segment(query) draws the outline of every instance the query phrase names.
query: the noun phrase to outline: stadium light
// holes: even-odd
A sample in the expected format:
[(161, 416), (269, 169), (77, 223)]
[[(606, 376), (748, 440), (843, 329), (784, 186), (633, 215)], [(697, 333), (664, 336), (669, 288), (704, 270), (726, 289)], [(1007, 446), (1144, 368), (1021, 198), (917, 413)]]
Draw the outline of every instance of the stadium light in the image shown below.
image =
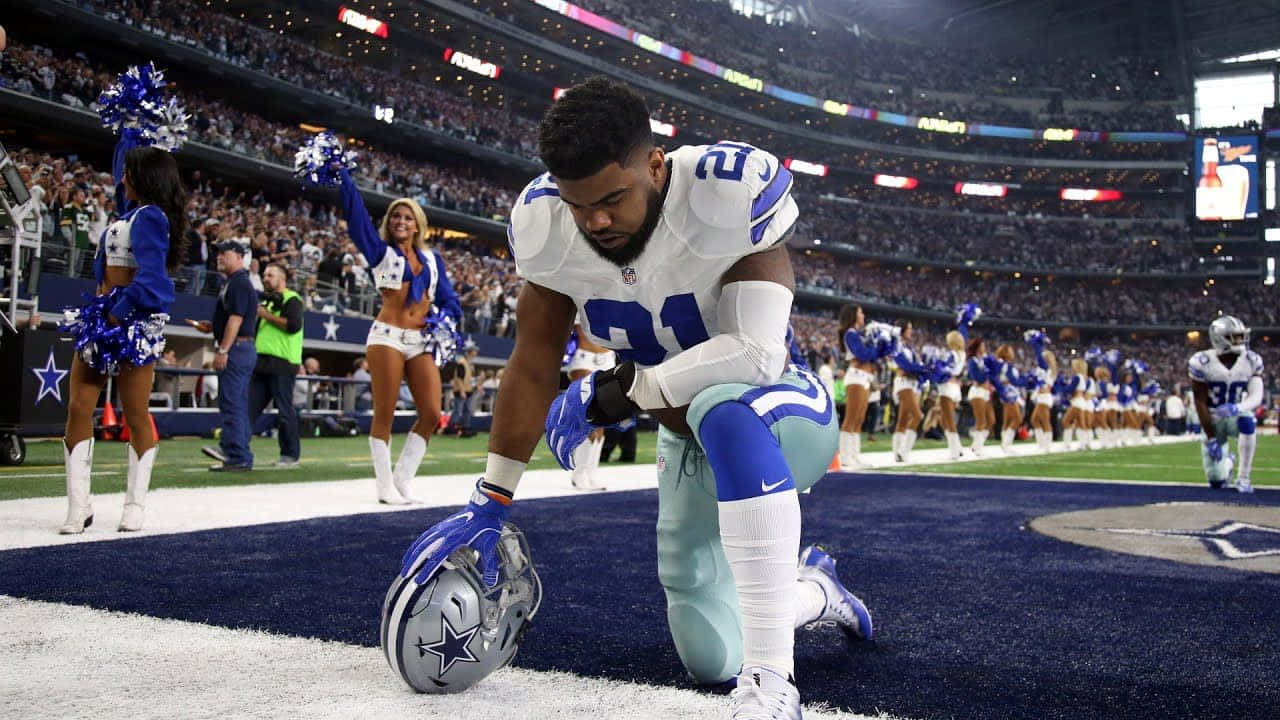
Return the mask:
[(388, 38), (388, 27), (386, 23), (344, 6), (339, 6), (337, 21), (382, 38)]
[(784, 159), (783, 163), (786, 168), (794, 172), (825, 177), (828, 172), (828, 167), (823, 164), (810, 162), (788, 157)]
[(909, 190), (917, 187), (919, 183), (917, 179), (912, 177), (897, 176), (891, 175), (877, 174), (872, 178), (875, 185), (888, 188)]

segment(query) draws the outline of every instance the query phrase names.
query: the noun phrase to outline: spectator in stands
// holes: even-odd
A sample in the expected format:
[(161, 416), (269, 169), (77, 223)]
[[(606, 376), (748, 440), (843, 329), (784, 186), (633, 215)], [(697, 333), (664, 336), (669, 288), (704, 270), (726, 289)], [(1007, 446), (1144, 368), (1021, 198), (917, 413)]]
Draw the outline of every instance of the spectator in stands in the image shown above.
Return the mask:
[(59, 224), (61, 233), (70, 248), (69, 259), (69, 274), (80, 275), (82, 266), (90, 256), (91, 243), (90, 238), (90, 230), (93, 218), (92, 212), (87, 208), (86, 191), (81, 186), (64, 186), (59, 194), (63, 205)]
[(358, 412), (367, 412), (372, 406), (371, 378), (368, 370), (367, 357), (362, 356), (354, 360), (351, 378), (362, 383), (352, 386), (355, 394), (354, 409)]
[(456, 433), (460, 438), (473, 437), (476, 433), (470, 426), (473, 412), (472, 401), (476, 385), (476, 371), (474, 365), (474, 360), (478, 352), (478, 347), (469, 338), (464, 347), (464, 355), (456, 360), (456, 367), (451, 384), (453, 396), (449, 431)]
[(304, 307), (300, 296), (287, 286), (287, 274), (283, 265), (272, 262), (263, 275), (264, 290), (257, 311), (257, 332), (255, 341), (257, 360), (250, 382), (248, 415), (255, 422), (270, 402), (276, 409), (280, 456), (277, 467), (292, 467), (298, 464), (300, 457), (299, 423), (292, 399), (294, 380), (302, 360)]
[(252, 470), (253, 456), (249, 446), (251, 425), (248, 408), (250, 378), (256, 364), (255, 340), (258, 312), (258, 294), (250, 282), (244, 261), (250, 250), (246, 243), (229, 240), (217, 245), (217, 260), (220, 270), (226, 277), (225, 287), (216, 304), (212, 321), (190, 322), (200, 331), (213, 333), (217, 350), (213, 368), (219, 372), (219, 408), (221, 416), (221, 431), (219, 447), (206, 446), (201, 449), (207, 455), (219, 462), (209, 468), (216, 472), (239, 472)]

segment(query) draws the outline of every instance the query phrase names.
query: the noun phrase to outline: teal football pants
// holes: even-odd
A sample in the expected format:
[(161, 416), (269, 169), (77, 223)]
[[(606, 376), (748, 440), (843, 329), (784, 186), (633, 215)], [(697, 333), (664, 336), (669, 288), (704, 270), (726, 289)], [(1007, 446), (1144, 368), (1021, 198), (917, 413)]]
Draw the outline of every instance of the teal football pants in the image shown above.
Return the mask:
[(798, 492), (811, 487), (824, 475), (836, 451), (838, 435), (837, 418), (829, 395), (814, 374), (792, 369), (777, 384), (765, 387), (734, 383), (711, 386), (693, 399), (686, 417), (695, 437), (686, 437), (660, 427), (658, 439), (659, 512), (657, 526), (658, 574), (667, 596), (669, 628), (679, 655), (693, 681), (706, 684), (723, 682), (739, 673), (743, 650), (740, 612), (733, 577), (721, 545), (715, 477), (697, 440), (702, 420), (713, 407), (726, 402), (742, 402), (755, 410), (780, 445)]

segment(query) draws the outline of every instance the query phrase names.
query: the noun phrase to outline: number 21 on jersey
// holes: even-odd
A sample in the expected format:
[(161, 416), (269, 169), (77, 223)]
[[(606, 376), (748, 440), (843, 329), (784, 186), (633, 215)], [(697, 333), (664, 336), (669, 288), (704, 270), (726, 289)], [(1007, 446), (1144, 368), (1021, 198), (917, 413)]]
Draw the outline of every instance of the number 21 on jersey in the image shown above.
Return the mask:
[(620, 356), (644, 366), (652, 366), (661, 363), (669, 354), (693, 347), (707, 340), (709, 336), (692, 292), (666, 297), (658, 316), (661, 327), (671, 329), (679, 347), (669, 348), (659, 340), (651, 311), (638, 302), (603, 299), (590, 299), (584, 305), (583, 310), (591, 333), (600, 339), (608, 340), (613, 337), (612, 330), (623, 331), (630, 347), (615, 350)]

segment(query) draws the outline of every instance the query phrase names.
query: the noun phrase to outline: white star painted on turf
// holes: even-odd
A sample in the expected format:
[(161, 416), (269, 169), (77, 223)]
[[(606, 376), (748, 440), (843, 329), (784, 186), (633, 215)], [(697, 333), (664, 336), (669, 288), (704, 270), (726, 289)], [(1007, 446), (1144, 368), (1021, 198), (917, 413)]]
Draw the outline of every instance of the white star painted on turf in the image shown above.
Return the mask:
[[(1132, 528), (1098, 528), (1104, 532), (1129, 535), (1141, 535), (1202, 540), (1216, 547), (1222, 556), (1230, 560), (1236, 560), (1275, 556), (1280, 556), (1280, 528), (1235, 521), (1230, 521), (1217, 528), (1197, 531), (1193, 530), (1167, 530)], [(1229, 538), (1233, 533), (1247, 530), (1275, 534), (1277, 541), (1277, 547), (1254, 552), (1241, 551)]]
[(333, 315), (330, 315), (328, 321), (322, 325), (325, 329), (325, 340), (337, 340), (337, 332), (340, 326), (336, 321)]

